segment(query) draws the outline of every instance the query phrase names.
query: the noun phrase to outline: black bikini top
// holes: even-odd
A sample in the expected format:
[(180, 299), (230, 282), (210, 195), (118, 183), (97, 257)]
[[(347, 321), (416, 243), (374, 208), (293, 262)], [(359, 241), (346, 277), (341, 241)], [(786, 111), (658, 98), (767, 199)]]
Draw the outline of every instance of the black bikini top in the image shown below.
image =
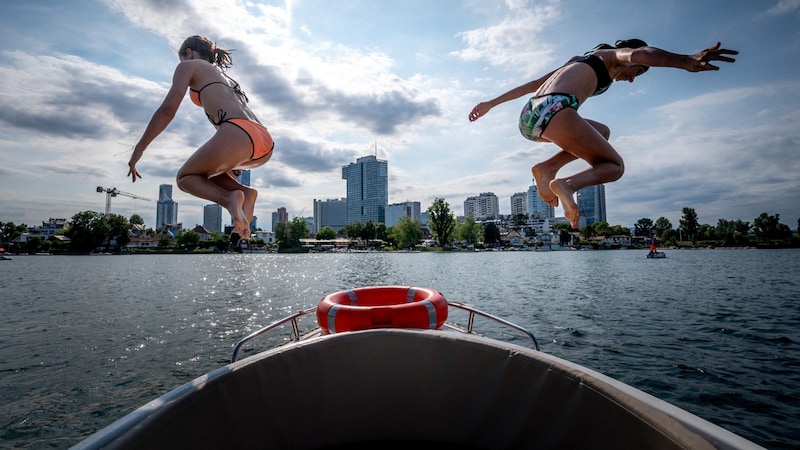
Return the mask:
[(595, 55), (589, 54), (574, 60), (573, 63), (579, 62), (588, 64), (595, 72), (597, 79), (597, 86), (592, 95), (595, 96), (604, 93), (610, 86), (613, 80), (611, 79), (607, 69), (601, 58)]

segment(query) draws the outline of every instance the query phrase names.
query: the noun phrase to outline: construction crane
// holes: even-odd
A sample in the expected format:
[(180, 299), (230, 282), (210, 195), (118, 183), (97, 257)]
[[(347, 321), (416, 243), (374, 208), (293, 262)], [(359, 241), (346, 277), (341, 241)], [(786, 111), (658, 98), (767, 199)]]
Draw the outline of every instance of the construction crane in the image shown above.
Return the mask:
[(151, 199), (143, 197), (133, 194), (121, 191), (116, 188), (104, 188), (99, 185), (96, 189), (96, 192), (101, 193), (105, 192), (106, 194), (105, 215), (108, 216), (110, 212), (111, 202), (111, 198), (120, 195), (126, 196), (131, 198), (140, 200), (151, 201)]

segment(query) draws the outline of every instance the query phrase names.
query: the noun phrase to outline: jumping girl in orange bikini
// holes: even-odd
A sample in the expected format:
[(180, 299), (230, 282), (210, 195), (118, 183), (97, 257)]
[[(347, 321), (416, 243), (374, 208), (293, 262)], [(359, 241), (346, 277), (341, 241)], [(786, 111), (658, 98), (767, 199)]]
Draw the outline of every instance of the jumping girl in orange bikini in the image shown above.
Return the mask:
[(213, 42), (203, 36), (193, 36), (185, 40), (178, 53), (180, 61), (173, 76), (172, 85), (160, 107), (155, 112), (139, 141), (135, 146), (129, 162), (129, 173), (134, 183), (141, 176), (135, 167), (147, 147), (171, 122), (188, 88), (193, 103), (203, 108), (209, 120), (217, 129), (216, 133), (191, 156), (178, 171), (177, 184), (180, 189), (193, 195), (216, 203), (226, 208), (230, 214), (234, 225), (234, 231), (244, 238), (250, 237), (249, 225), (253, 218), (257, 194), (256, 190), (238, 183), (235, 175), (239, 170), (260, 167), (271, 158), (274, 145), (271, 135), (247, 106), (248, 99), (237, 83), (224, 72), (232, 63), (230, 51), (216, 47)]

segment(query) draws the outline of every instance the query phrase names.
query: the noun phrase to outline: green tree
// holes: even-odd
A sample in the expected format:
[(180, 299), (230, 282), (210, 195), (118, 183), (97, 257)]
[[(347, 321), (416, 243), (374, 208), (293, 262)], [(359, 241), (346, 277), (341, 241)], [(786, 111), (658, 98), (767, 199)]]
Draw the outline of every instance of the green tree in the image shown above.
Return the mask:
[(480, 224), (476, 223), (474, 217), (468, 215), (465, 219), (464, 223), (459, 226), (459, 238), (464, 241), (469, 245), (474, 245), (480, 242), (482, 238), (482, 228)]
[(332, 240), (336, 238), (336, 233), (331, 226), (327, 226), (325, 227), (324, 227), (316, 234), (315, 238), (321, 240)]
[(718, 239), (715, 228), (708, 224), (702, 224), (698, 226), (697, 235), (700, 240), (707, 241), (713, 241)]
[(613, 236), (616, 235), (630, 236), (630, 229), (626, 227), (624, 227), (620, 225), (615, 225), (608, 227), (608, 234)]
[(308, 237), (308, 229), (305, 219), (301, 217), (296, 217), (290, 222), (280, 222), (276, 225), (275, 232), (276, 241), (279, 245), (279, 249), (295, 249), (301, 247), (300, 240)]
[(28, 238), (24, 244), (22, 244), (22, 248), (24, 253), (33, 254), (39, 251), (42, 246), (43, 242), (42, 238), (39, 236), (33, 236)]
[(158, 243), (158, 248), (161, 249), (166, 249), (172, 246), (173, 243), (171, 238), (167, 235), (166, 234), (161, 236)]
[(741, 246), (749, 244), (748, 234), (750, 229), (750, 223), (741, 221), (742, 220), (731, 221), (724, 219), (719, 219), (715, 231), (718, 238), (723, 240), (723, 246)]
[(368, 243), (374, 240), (377, 236), (375, 223), (369, 219), (362, 229), (362, 233), (360, 237)]
[(552, 226), (554, 231), (558, 231), (559, 235), (559, 241), (561, 246), (571, 245), (572, 235), (570, 232), (571, 228), (570, 224), (561, 223), (557, 223)]
[(652, 220), (648, 218), (641, 218), (634, 225), (634, 236), (643, 236), (648, 237), (652, 236), (654, 224)]
[(588, 225), (581, 229), (580, 232), (581, 236), (586, 240), (596, 236), (596, 232), (594, 227), (590, 225)]
[(132, 214), (129, 220), (129, 224), (144, 225), (144, 220), (141, 216), (137, 214)]
[(19, 237), (19, 236), (28, 231), (28, 226), (24, 224), (16, 225), (12, 222), (0, 223), (0, 246), (11, 247), (11, 242)]
[(201, 240), (201, 235), (193, 230), (184, 230), (179, 233), (177, 238), (177, 242), (178, 246), (191, 250), (199, 245)]
[(65, 234), (70, 240), (70, 245), (72, 250), (79, 253), (88, 253), (100, 247), (109, 235), (109, 228), (105, 215), (92, 211), (83, 211), (72, 216), (69, 228)]
[(353, 239), (360, 239), (363, 233), (364, 224), (361, 222), (357, 222), (353, 223), (349, 223), (344, 227), (345, 234), (348, 238)]
[(444, 247), (452, 241), (456, 221), (453, 214), (450, 210), (449, 205), (443, 198), (436, 198), (428, 210), (428, 223), (431, 228), (431, 232), (437, 240), (440, 247)]
[(664, 245), (674, 245), (676, 241), (677, 241), (679, 237), (678, 232), (674, 229), (670, 228), (663, 231), (659, 237)]
[(494, 222), (485, 223), (483, 232), (484, 234), (484, 240), (485, 244), (490, 245), (495, 245), (500, 242), (500, 230)]
[(230, 244), (229, 239), (228, 239), (218, 231), (212, 231), (210, 240), (206, 241), (204, 245), (210, 248), (214, 248), (218, 251), (222, 252), (228, 249)]
[(392, 229), (394, 238), (397, 243), (397, 247), (402, 249), (409, 248), (416, 248), (422, 237), (422, 231), (419, 222), (413, 219), (409, 216), (402, 216)]
[(594, 230), (595, 236), (609, 236), (613, 234), (609, 225), (606, 221), (600, 221), (592, 224), (591, 226)]
[(791, 231), (787, 225), (780, 223), (779, 214), (773, 216), (763, 212), (759, 217), (755, 218), (753, 222), (753, 230), (758, 240), (763, 243), (771, 243), (775, 241), (787, 240), (791, 238)]
[(274, 230), (275, 238), (276, 243), (280, 246), (288, 247), (290, 244), (290, 231), (289, 222), (285, 221), (282, 221), (277, 223)]
[(295, 217), (290, 224), (290, 231), (289, 235), (292, 248), (293, 247), (300, 247), (300, 239), (306, 239), (309, 234), (307, 224), (305, 219), (301, 217)]
[(696, 242), (696, 237), (699, 225), (697, 214), (693, 208), (683, 207), (682, 212), (683, 216), (680, 220), (680, 228), (684, 234), (684, 238), (687, 238), (693, 242)]
[(658, 218), (652, 228), (653, 234), (658, 237), (664, 239), (664, 233), (669, 230), (673, 229), (671, 222), (663, 216)]
[(116, 242), (116, 250), (118, 251), (125, 248), (130, 241), (130, 238), (128, 232), (130, 228), (130, 223), (124, 216), (117, 214), (111, 214), (105, 218), (107, 219), (109, 230), (109, 240), (114, 239)]
[(388, 235), (388, 231), (386, 225), (383, 223), (377, 223), (375, 226), (375, 233), (376, 239), (387, 241), (389, 237)]

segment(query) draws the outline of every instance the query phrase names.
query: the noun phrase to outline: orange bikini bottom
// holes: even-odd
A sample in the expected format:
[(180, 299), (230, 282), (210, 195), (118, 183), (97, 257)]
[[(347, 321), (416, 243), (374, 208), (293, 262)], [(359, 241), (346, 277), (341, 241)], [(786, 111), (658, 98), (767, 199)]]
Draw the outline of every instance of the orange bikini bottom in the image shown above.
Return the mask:
[(250, 138), (252, 146), (252, 151), (250, 161), (260, 159), (271, 155), (274, 148), (274, 142), (268, 130), (258, 123), (245, 119), (234, 118), (233, 119), (224, 120), (242, 129)]

